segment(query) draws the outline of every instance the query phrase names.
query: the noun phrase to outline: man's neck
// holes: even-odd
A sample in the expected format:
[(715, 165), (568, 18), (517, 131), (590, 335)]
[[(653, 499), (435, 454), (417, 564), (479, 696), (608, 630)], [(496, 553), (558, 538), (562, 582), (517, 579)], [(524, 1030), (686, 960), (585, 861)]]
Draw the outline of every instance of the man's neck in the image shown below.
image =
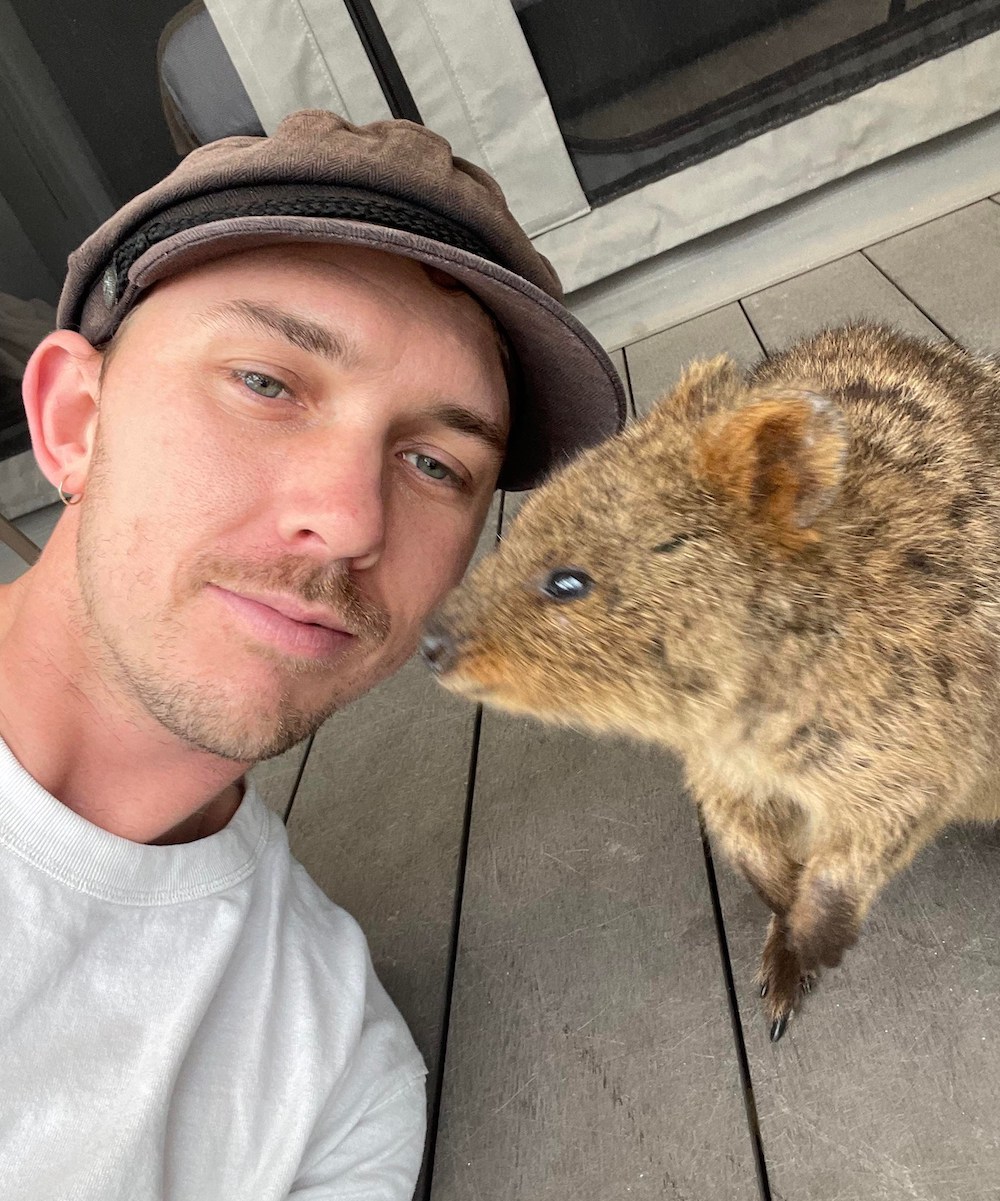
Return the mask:
[(72, 586), (48, 570), (44, 554), (35, 567), (13, 584), (0, 588), (0, 734), (20, 763), (44, 789), (88, 821), (116, 835), (141, 843), (178, 843), (196, 840), (221, 830), (233, 816), (242, 798), (241, 776), (249, 764), (236, 763), (189, 746), (170, 733), (137, 703), (115, 694), (100, 677), (71, 628), (68, 614), (74, 600)]
[(149, 840), (152, 845), (173, 845), (192, 842), (216, 833), (225, 827), (233, 817), (241, 802), (244, 794), (243, 781), (236, 781), (205, 806), (160, 836)]

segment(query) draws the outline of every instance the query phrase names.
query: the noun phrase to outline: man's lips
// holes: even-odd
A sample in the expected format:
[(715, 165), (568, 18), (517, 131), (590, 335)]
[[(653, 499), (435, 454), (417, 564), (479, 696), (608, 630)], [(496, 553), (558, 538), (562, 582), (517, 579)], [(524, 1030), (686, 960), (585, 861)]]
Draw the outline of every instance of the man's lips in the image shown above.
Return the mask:
[(310, 609), (290, 598), (275, 594), (239, 593), (210, 583), (206, 589), (228, 607), (256, 637), (290, 655), (320, 660), (329, 657), (348, 646), (356, 637), (329, 611)]

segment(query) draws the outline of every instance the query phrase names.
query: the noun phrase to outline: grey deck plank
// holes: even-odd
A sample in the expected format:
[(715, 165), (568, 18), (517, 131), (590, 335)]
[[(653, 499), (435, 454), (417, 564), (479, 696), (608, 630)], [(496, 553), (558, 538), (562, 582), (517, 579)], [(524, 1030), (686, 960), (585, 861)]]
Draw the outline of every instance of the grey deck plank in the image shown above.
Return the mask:
[[(487, 711), (483, 715), (433, 1182), (432, 1201), (521, 1201), (525, 1198), (591, 1201), (628, 1197), (751, 1200), (758, 1196), (753, 1157), (696, 815), (671, 758), (629, 745), (598, 741)], [(505, 523), (518, 506), (508, 498)]]
[(953, 339), (972, 349), (994, 353), (1000, 352), (1000, 206), (985, 200), (868, 248), (865, 254)]
[(324, 891), (358, 920), (367, 935), (378, 975), (405, 1017), (432, 1073), (436, 1067), (459, 855), (475, 711), (442, 693), (426, 669), (413, 660), (394, 677), (329, 720), (317, 734), (288, 824), (292, 851)]
[(28, 566), (24, 560), (11, 549), (4, 544), (0, 544), (0, 584), (10, 584), (26, 571)]
[(659, 398), (673, 387), (687, 364), (694, 360), (713, 357), (725, 351), (747, 368), (761, 357), (761, 348), (739, 305), (734, 303), (683, 323), (627, 347), (625, 352), (636, 411), (640, 416), (649, 410)]
[(483, 721), (433, 1184), (432, 1201), (523, 1201), (527, 1198), (590, 1201), (624, 1197), (750, 1201), (757, 1196), (752, 1154), (695, 814), (671, 760), (633, 747), (596, 741), (487, 712)]
[[(396, 675), (331, 718), (317, 733), (288, 823), (292, 851), (321, 888), (358, 921), (366, 933), (378, 976), (403, 1014), (428, 1066), (428, 1091), (431, 1113), (436, 1102), (436, 1075), (446, 1013), (449, 961), (466, 807), (475, 709), (444, 692), (420, 663), (412, 660)], [(495, 542), (500, 501), (494, 503), (476, 553), (485, 553)], [(426, 1185), (422, 1176), (416, 1196), (423, 1197)]]
[[(983, 1201), (996, 1196), (1000, 1164), (1000, 1128), (995, 1119), (1000, 1098), (1000, 1049), (995, 1036), (1000, 996), (1000, 894), (996, 888), (1000, 837), (995, 830), (955, 831), (921, 856), (879, 899), (859, 943), (837, 971), (827, 972), (780, 1044), (770, 1045), (753, 979), (768, 914), (741, 877), (719, 865), (720, 893), (771, 1186), (775, 1198), (817, 1201)], [(793, 330), (801, 334), (842, 319), (844, 298), (836, 276), (829, 287), (821, 269), (788, 290), (770, 289), (755, 298), (754, 322), (765, 343), (781, 346)], [(861, 259), (849, 263), (856, 307), (916, 330), (924, 321), (899, 295), (886, 299), (886, 280)]]
[[(59, 502), (13, 520), (13, 524), (39, 547), (44, 547), (63, 509), (63, 504)], [(25, 561), (6, 545), (0, 543), (0, 584), (9, 583), (18, 578), (27, 568)], [(4, 471), (4, 464), (0, 462), (0, 472)]]
[(830, 1201), (995, 1201), (1000, 1173), (1000, 1045), (996, 1036), (1000, 1004), (1000, 915), (996, 885), (1000, 862), (1000, 835), (995, 829), (950, 831), (890, 886), (877, 902), (859, 942), (836, 971), (827, 971), (779, 1045), (770, 1044), (753, 979), (768, 913), (744, 883), (720, 867), (720, 889), (769, 1175), (774, 1198)]
[(885, 321), (913, 334), (940, 339), (942, 335), (862, 254), (857, 253), (747, 297), (743, 302), (743, 307), (765, 349), (772, 353), (826, 326), (838, 325), (852, 319), (863, 318)]
[(292, 793), (308, 748), (308, 739), (275, 758), (256, 764), (247, 774), (256, 786), (259, 794), (264, 801), (274, 812), (283, 818), (292, 798)]

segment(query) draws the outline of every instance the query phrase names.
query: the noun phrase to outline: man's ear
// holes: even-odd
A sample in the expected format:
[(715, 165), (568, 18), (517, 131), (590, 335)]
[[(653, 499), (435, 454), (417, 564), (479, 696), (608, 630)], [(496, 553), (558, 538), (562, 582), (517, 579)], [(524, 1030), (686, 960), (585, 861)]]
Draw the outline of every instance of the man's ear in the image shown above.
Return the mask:
[(786, 550), (799, 550), (820, 538), (812, 525), (835, 498), (842, 475), (848, 436), (840, 414), (826, 398), (805, 390), (774, 390), (757, 394), (744, 408), (706, 425), (697, 447), (699, 473), (710, 490), (730, 500), (759, 526), (767, 538)]
[(97, 419), (102, 355), (82, 336), (71, 331), (59, 330), (48, 335), (34, 351), (26, 367), (22, 386), (24, 402), (35, 457), (43, 474), (56, 487), (65, 480), (66, 492), (82, 492), (92, 452)]

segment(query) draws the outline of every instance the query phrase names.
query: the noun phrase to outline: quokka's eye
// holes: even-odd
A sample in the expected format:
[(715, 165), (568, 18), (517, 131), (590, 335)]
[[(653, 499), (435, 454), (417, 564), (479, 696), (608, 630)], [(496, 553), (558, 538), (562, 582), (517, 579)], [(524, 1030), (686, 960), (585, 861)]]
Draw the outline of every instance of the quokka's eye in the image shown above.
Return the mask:
[(558, 601), (571, 601), (581, 599), (590, 593), (594, 586), (595, 581), (584, 570), (577, 568), (561, 568), (551, 571), (541, 588), (544, 595)]

